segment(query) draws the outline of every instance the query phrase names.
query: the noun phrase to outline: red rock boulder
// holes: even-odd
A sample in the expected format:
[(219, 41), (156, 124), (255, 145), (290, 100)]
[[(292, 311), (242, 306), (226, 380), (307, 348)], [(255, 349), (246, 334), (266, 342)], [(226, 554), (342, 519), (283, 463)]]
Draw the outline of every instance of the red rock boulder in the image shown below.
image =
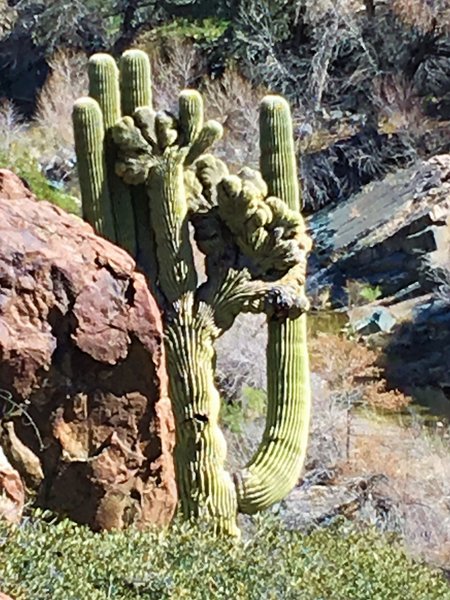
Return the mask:
[(172, 456), (174, 437), (173, 416), (168, 398), (160, 313), (143, 276), (135, 270), (135, 263), (127, 253), (94, 234), (92, 228), (81, 220), (46, 202), (37, 202), (18, 178), (9, 171), (0, 170), (0, 388), (8, 392), (0, 403), (0, 443), (12, 464), (21, 474), (28, 488), (36, 493), (36, 503), (97, 529), (121, 528), (129, 524), (165, 523), (171, 519), (176, 505), (176, 489)]

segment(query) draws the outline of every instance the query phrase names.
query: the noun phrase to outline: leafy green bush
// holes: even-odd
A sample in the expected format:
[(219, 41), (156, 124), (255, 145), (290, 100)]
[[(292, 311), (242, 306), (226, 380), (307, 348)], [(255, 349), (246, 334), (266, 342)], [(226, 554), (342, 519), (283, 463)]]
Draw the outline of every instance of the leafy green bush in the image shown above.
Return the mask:
[(201, 20), (191, 20), (180, 18), (155, 28), (148, 32), (147, 36), (155, 38), (169, 38), (174, 37), (191, 39), (195, 41), (213, 42), (222, 36), (229, 25), (229, 21), (213, 18), (208, 18)]
[(245, 386), (242, 391), (242, 397), (238, 402), (222, 403), (220, 416), (222, 424), (234, 433), (243, 433), (245, 424), (261, 417), (265, 414), (267, 402), (267, 395), (265, 390), (253, 388), (249, 386)]
[(20, 177), (26, 181), (29, 187), (38, 199), (46, 200), (73, 214), (80, 214), (80, 209), (74, 197), (67, 194), (53, 187), (40, 170), (36, 161), (25, 154), (12, 158), (4, 154), (0, 154), (0, 168), (6, 168), (10, 169)]
[(96, 534), (69, 521), (55, 522), (37, 511), (16, 529), (0, 524), (0, 588), (18, 600), (99, 600), (176, 599), (207, 600), (214, 599), (253, 600), (405, 600), (450, 600), (450, 591), (443, 577), (408, 558), (392, 538), (383, 537), (373, 530), (358, 531), (349, 522), (341, 522), (307, 535), (288, 530), (274, 518), (256, 519), (245, 539), (240, 543), (214, 538), (209, 531), (196, 529), (188, 524), (174, 524), (169, 530), (140, 532), (134, 530)]

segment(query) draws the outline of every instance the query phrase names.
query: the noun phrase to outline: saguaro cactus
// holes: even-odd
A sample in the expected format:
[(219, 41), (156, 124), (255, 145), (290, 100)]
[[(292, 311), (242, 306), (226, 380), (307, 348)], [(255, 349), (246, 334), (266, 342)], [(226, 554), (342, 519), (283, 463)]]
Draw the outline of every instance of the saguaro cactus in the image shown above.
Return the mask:
[[(145, 262), (152, 264), (152, 284), (163, 312), (171, 397), (176, 421), (175, 463), (181, 510), (185, 517), (211, 520), (217, 529), (237, 536), (236, 512), (254, 513), (283, 498), (296, 483), (302, 467), (307, 442), (310, 408), (309, 370), (306, 343), (306, 311), (308, 304), (304, 294), (306, 259), (311, 245), (302, 221), (289, 105), (281, 97), (269, 96), (262, 101), (260, 115), (261, 173), (244, 167), (238, 176), (230, 175), (225, 164), (207, 152), (223, 133), (218, 122), (204, 120), (203, 100), (198, 91), (186, 90), (179, 95), (178, 114), (153, 111), (149, 98), (135, 89), (142, 85), (142, 68), (130, 68), (129, 60), (143, 60), (141, 54), (130, 54), (121, 60), (122, 100), (127, 115), (116, 119), (103, 136), (89, 137), (85, 125), (87, 112), (92, 109), (93, 99), (81, 99), (75, 105), (74, 114), (80, 177), (92, 181), (112, 179), (110, 155), (114, 156), (115, 174), (127, 184), (126, 195), (117, 203), (135, 216), (140, 211), (140, 235), (148, 233)], [(225, 470), (226, 444), (218, 424), (220, 397), (214, 383), (215, 342), (241, 312), (264, 312), (268, 319), (268, 413), (262, 442), (254, 457), (239, 473), (231, 474)], [(116, 99), (108, 101), (101, 94), (116, 94), (117, 84), (106, 78), (118, 78), (117, 69), (103, 68), (110, 59), (98, 54), (91, 59), (91, 89), (103, 90), (95, 97), (102, 108), (113, 106), (118, 115)], [(91, 183), (81, 182), (86, 217), (93, 213), (87, 206), (101, 206), (106, 215), (114, 204), (107, 194), (93, 193)], [(190, 225), (199, 249), (205, 256), (206, 281), (199, 285), (194, 265)], [(97, 159), (85, 161), (85, 153)], [(140, 191), (133, 200), (136, 185)]]

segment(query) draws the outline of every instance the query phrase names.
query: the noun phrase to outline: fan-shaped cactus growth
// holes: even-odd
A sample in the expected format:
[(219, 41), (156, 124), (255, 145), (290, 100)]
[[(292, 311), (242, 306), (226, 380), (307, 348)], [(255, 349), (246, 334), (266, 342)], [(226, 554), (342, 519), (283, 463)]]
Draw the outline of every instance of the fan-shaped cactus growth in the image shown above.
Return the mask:
[[(152, 109), (148, 64), (144, 54), (134, 51), (126, 53), (120, 63), (120, 78), (109, 57), (98, 54), (91, 59), (90, 72), (92, 98), (77, 101), (73, 115), (85, 215), (102, 234), (110, 235), (102, 222), (115, 222), (115, 241), (132, 250), (130, 240), (136, 239), (134, 255), (150, 275), (164, 316), (170, 388), (176, 422), (176, 470), (181, 509), (186, 518), (211, 519), (218, 529), (237, 536), (236, 512), (254, 513), (279, 500), (296, 484), (303, 462), (308, 435), (310, 397), (305, 314), (308, 304), (304, 294), (306, 258), (311, 245), (302, 220), (289, 106), (281, 97), (269, 96), (262, 101), (260, 116), (261, 148), (261, 173), (244, 167), (238, 176), (230, 175), (225, 164), (208, 152), (222, 135), (222, 127), (215, 121), (204, 121), (203, 101), (198, 91), (186, 90), (180, 94), (177, 114)], [(262, 442), (251, 462), (239, 472), (232, 475), (225, 470), (226, 444), (218, 424), (220, 397), (214, 383), (215, 342), (241, 312), (263, 312), (268, 319), (268, 415)], [(198, 284), (189, 229), (191, 223), (198, 247), (205, 256), (206, 282)], [(97, 112), (97, 129), (105, 128), (103, 135), (91, 136), (86, 125), (88, 112), (99, 105), (104, 112), (103, 126)], [(118, 176), (124, 183), (123, 197), (115, 196), (121, 188), (113, 183)], [(123, 116), (119, 116), (118, 101), (119, 80), (122, 93)], [(118, 236), (118, 226), (126, 225), (130, 231)], [(90, 217), (101, 213), (102, 219)]]

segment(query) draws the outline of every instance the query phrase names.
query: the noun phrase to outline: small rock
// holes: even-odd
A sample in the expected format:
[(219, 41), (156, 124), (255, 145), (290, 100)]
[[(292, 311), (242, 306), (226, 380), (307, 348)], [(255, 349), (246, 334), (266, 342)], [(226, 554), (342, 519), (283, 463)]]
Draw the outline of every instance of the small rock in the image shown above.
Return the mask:
[(370, 314), (353, 324), (353, 327), (356, 332), (361, 335), (369, 335), (379, 333), (381, 332), (386, 333), (392, 330), (392, 329), (396, 323), (395, 319), (387, 309), (383, 307), (377, 307)]
[[(9, 463), (1, 447), (0, 448), (0, 518), (11, 523), (18, 523), (22, 516), (25, 499), (24, 487), (20, 475), (12, 467)], [(0, 600), (7, 597), (0, 593)]]
[(330, 118), (333, 120), (342, 120), (344, 117), (344, 113), (340, 110), (332, 110), (330, 114)]

